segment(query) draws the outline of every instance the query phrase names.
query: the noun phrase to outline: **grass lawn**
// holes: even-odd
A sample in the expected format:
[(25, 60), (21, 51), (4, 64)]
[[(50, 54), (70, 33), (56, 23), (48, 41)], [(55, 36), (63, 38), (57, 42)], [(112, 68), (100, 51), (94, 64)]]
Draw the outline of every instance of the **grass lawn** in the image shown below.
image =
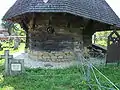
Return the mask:
[[(2, 75), (1, 74), (0, 83), (0, 90), (88, 90), (88, 84), (86, 82), (84, 76), (83, 78), (83, 73), (81, 69), (81, 67), (69, 67), (71, 68), (61, 69), (53, 69), (55, 70), (47, 69), (26, 69), (26, 71), (23, 75), (17, 76), (2, 77)], [(113, 82), (120, 88), (120, 66), (118, 67), (111, 65), (110, 66), (99, 68), (102, 72), (103, 73)], [(106, 86), (111, 87), (111, 86), (104, 78), (97, 75), (99, 78), (100, 82)], [(92, 78), (90, 82), (94, 85), (98, 85), (95, 82), (95, 80), (92, 75)], [(91, 90), (98, 90), (97, 86), (93, 86), (93, 89)], [(2, 72), (4, 68), (2, 67), (4, 66), (0, 66), (0, 72)], [(108, 89), (101, 89), (104, 90), (110, 90)], [(115, 90), (117, 89), (112, 89)]]
[[(80, 66), (76, 67), (77, 66), (64, 69), (53, 69), (55, 70), (49, 69), (30, 69), (26, 69), (25, 73), (22, 75), (16, 76), (12, 76), (4, 77), (2, 74), (2, 73), (4, 70), (4, 60), (0, 60), (0, 90), (88, 90), (88, 82), (87, 84), (86, 79), (83, 74), (82, 69)], [(120, 88), (120, 66), (118, 67), (114, 65), (109, 65), (105, 67), (105, 66), (98, 67), (101, 72), (105, 75), (116, 85)], [(102, 76), (95, 71), (98, 78), (101, 84), (107, 87), (111, 87), (113, 88)], [(25, 46), (22, 42), (18, 50), (14, 50), (10, 48), (4, 48), (4, 50), (10, 50), (10, 54), (11, 54), (24, 50), (24, 46)], [(94, 85), (97, 85), (95, 81), (95, 78), (93, 77), (93, 73), (91, 73), (91, 78), (90, 83)], [(91, 90), (98, 90), (98, 87), (96, 86), (91, 87), (94, 88)], [(4, 51), (0, 51), (0, 54), (4, 54)], [(104, 90), (111, 90), (109, 89), (101, 89)], [(114, 88), (113, 90), (115, 90)]]
[[(6, 86), (10, 88), (15, 88), (10, 90), (15, 90), (42, 90), (79, 90), (83, 88), (86, 88), (86, 85), (84, 86), (80, 84), (85, 83), (82, 80), (81, 75), (82, 77), (80, 70), (79, 72), (79, 68), (71, 67), (73, 68), (67, 69), (63, 69), (65, 70), (60, 69), (54, 70), (36, 69), (28, 69), (26, 70), (26, 74), (20, 76), (14, 77), (5, 77), (2, 83), (1, 82), (1, 87), (2, 87), (1, 90), (2, 90), (2, 88), (6, 88)], [(75, 74), (76, 76), (72, 75)]]
[(100, 71), (111, 80), (114, 84), (118, 86), (120, 90), (120, 66), (117, 67), (116, 65), (107, 65), (109, 66), (99, 68)]

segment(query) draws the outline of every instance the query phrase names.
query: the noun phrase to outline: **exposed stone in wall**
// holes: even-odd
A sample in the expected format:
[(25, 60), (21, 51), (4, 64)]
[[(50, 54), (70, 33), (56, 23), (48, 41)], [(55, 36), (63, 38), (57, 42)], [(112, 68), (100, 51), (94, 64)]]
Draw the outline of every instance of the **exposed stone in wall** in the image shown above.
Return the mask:
[(30, 49), (29, 54), (29, 58), (33, 59), (34, 60), (52, 61), (57, 62), (67, 61), (76, 60), (76, 56), (75, 53), (76, 51), (80, 51), (82, 48), (83, 41), (82, 40), (82, 34), (81, 36), (77, 36), (77, 34), (73, 33), (65, 32), (65, 30), (60, 30), (60, 32), (56, 32), (56, 34), (52, 35), (47, 34), (47, 32), (37, 31), (35, 31), (31, 32), (29, 40), (30, 43), (29, 44)]
[[(52, 61), (57, 62), (67, 61), (76, 60), (76, 57), (75, 52), (81, 50), (82, 48), (82, 46), (81, 46), (83, 43), (82, 38), (78, 37), (74, 34), (69, 34), (65, 32), (63, 32), (65, 33), (61, 35), (61, 33), (59, 34), (53, 35), (49, 35), (44, 32), (44, 36), (43, 33), (41, 36), (41, 33), (36, 31), (34, 31), (30, 34), (29, 43), (30, 41), (29, 45), (30, 49), (29, 54), (29, 58), (33, 59), (34, 60)], [(58, 36), (59, 35), (61, 36)]]
[(80, 52), (81, 52), (81, 51), (83, 48), (83, 42), (81, 41), (75, 41), (74, 44), (74, 52), (77, 52), (75, 53)]
[(77, 59), (76, 58), (74, 52), (70, 51), (66, 51), (52, 52), (47, 52), (43, 51), (45, 52), (36, 51), (33, 51), (29, 52), (29, 58), (33, 59), (31, 60), (35, 60), (48, 61), (52, 61), (56, 62), (69, 61)]
[[(29, 34), (29, 58), (33, 59), (34, 60), (52, 61), (56, 62), (67, 61), (76, 60), (76, 52), (80, 52), (82, 50), (83, 46), (83, 30), (81, 30), (78, 24), (78, 22), (72, 22), (69, 28), (67, 27), (66, 26), (68, 22), (66, 18), (58, 16), (59, 17), (54, 17), (54, 19), (52, 19), (52, 21), (51, 25), (47, 24), (49, 23), (49, 16), (46, 16), (46, 17), (39, 19), (39, 16), (36, 20), (36, 24), (34, 29), (30, 27)], [(53, 33), (49, 33), (47, 29), (49, 26), (55, 29)]]
[(71, 50), (65, 49), (61, 51), (51, 51), (49, 52), (45, 51), (41, 51), (29, 50), (29, 54), (28, 54), (30, 59), (35, 60), (39, 60), (49, 62), (47, 61), (60, 62), (65, 61), (63, 62), (68, 61), (66, 62), (71, 61), (72, 61), (77, 59), (76, 54), (76, 53), (80, 53), (82, 49), (83, 45), (82, 47), (82, 42), (80, 41), (75, 41), (74, 43), (73, 41), (74, 47), (75, 48)]

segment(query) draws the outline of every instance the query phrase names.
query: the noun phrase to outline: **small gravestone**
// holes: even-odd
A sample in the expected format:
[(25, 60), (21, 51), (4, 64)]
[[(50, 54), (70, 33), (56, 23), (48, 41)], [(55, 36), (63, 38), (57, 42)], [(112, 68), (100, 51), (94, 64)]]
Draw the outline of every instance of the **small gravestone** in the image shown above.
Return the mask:
[(24, 60), (22, 59), (10, 59), (9, 62), (9, 71), (10, 75), (18, 75), (23, 73), (24, 71)]
[(5, 59), (5, 75), (18, 75), (24, 72), (24, 60), (22, 59), (13, 59), (13, 56), (11, 55), (9, 55), (9, 50), (5, 50), (4, 55), (1, 55), (1, 58)]

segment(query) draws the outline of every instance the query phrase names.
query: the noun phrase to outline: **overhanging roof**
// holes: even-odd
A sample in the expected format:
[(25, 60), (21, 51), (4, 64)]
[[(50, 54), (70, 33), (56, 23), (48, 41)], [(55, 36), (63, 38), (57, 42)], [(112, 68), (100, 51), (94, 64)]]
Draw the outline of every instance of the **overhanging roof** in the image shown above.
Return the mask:
[(111, 8), (106, 2), (105, 0), (48, 0), (48, 2), (46, 3), (43, 2), (43, 0), (17, 0), (15, 4), (10, 8), (3, 18), (3, 20), (7, 20), (17, 16), (20, 15), (30, 12), (49, 13), (47, 12), (64, 12), (80, 16), (90, 19), (95, 20), (112, 25), (114, 24), (118, 27), (120, 27), (120, 20), (113, 10)]

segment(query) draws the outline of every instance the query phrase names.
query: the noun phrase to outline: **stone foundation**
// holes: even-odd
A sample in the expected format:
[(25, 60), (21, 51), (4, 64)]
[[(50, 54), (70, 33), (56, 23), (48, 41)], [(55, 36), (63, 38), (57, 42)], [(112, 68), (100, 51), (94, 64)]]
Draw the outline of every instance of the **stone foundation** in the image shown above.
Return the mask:
[(74, 53), (70, 51), (61, 51), (57, 52), (53, 51), (52, 52), (48, 52), (42, 51), (44, 52), (40, 51), (29, 51), (28, 56), (30, 59), (35, 60), (39, 60), (47, 62), (60, 62), (71, 61), (76, 60), (76, 57)]
[(28, 57), (32, 60), (37, 60), (47, 62), (68, 62), (77, 60), (77, 57), (75, 53), (77, 52), (81, 52), (80, 51), (82, 48), (82, 43), (78, 41), (72, 43), (75, 45), (73, 45), (73, 49), (72, 50), (64, 49), (60, 51), (49, 51), (51, 52), (45, 51), (40, 51), (32, 50), (28, 50)]

